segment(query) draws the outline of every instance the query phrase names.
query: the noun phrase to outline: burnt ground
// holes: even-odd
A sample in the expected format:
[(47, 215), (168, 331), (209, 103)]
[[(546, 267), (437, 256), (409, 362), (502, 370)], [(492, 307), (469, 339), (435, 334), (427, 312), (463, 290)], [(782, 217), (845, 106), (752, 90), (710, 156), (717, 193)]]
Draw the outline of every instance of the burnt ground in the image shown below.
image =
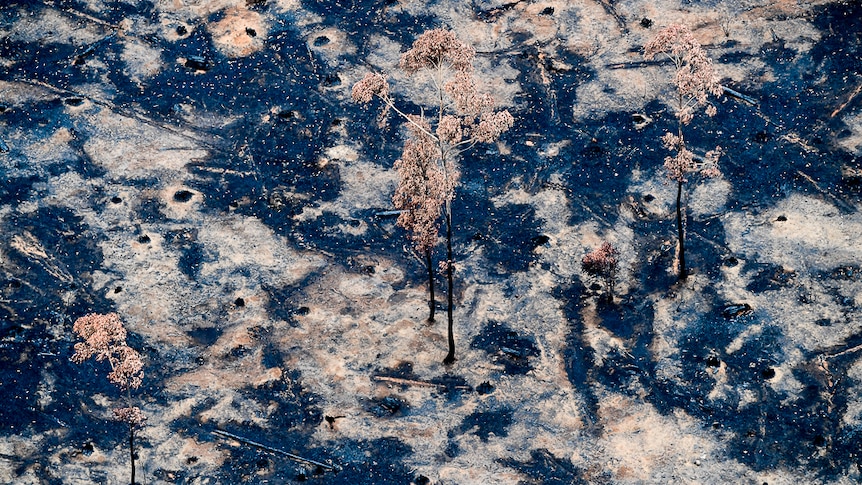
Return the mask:
[[(122, 399), (99, 363), (71, 364), (74, 319), (90, 312), (119, 312), (146, 363), (144, 386), (133, 397), (150, 418), (139, 436), (138, 480), (144, 483), (668, 483), (859, 483), (862, 436), (862, 253), (859, 199), (862, 176), (862, 5), (851, 1), (533, 2), (226, 0), (207, 2), (12, 0), (0, 7), (0, 394), (0, 483), (127, 483), (126, 430), (108, 417)], [(443, 25), (477, 48), (477, 72), (517, 122), (495, 145), (479, 146), (465, 156), (453, 214), (455, 222), (457, 363), (444, 367), (445, 324), (426, 322), (425, 270), (392, 217), (387, 217), (403, 133), (397, 122), (378, 124), (378, 112), (350, 102), (350, 87), (368, 71), (391, 72), (395, 96), (409, 110), (421, 92), (395, 71), (399, 54), (423, 31)], [(686, 185), (689, 279), (675, 280), (674, 187), (666, 182), (660, 136), (676, 122), (667, 104), (668, 66), (641, 62), (640, 49), (659, 28), (684, 21), (703, 43), (731, 94), (718, 98), (715, 118), (697, 117), (686, 132), (697, 152), (722, 146), (721, 176)], [(622, 251), (617, 299), (605, 304), (600, 287), (580, 270), (580, 258), (607, 239)], [(266, 447), (227, 437), (225, 431)]]

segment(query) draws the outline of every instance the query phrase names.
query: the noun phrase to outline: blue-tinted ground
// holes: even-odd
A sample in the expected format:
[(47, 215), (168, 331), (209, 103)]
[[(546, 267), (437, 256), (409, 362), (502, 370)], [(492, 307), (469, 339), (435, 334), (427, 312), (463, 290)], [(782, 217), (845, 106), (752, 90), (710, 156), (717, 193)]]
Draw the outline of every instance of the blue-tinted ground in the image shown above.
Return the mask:
[[(43, 483), (66, 483), (47, 466), (47, 456), (72, 457), (118, 446), (125, 429), (81, 410), (100, 406), (91, 394), (117, 394), (102, 378), (71, 363), (71, 323), (86, 312), (113, 312), (122, 281), (105, 290), (102, 247), (108, 236), (87, 224), (80, 211), (100, 212), (126, 203), (111, 186), (162, 189), (161, 174), (124, 179), (93, 160), (85, 146), (95, 128), (69, 111), (90, 104), (171, 134), (181, 133), (209, 154), (188, 163), (186, 185), (167, 202), (155, 195), (135, 202), (128, 238), (146, 246), (151, 238), (142, 228), (170, 224), (168, 203), (187, 204), (203, 193), (201, 212), (216, 218), (230, 214), (255, 218), (296, 248), (322, 254), (347, 273), (375, 275), (375, 266), (360, 262), (363, 257), (395, 254), (409, 285), (423, 281), (424, 268), (404, 252), (404, 232), (374, 214), (390, 207), (358, 207), (313, 218), (299, 217), (306, 210), (338, 201), (348, 183), (338, 163), (321, 164), (328, 148), (350, 139), (366, 157), (388, 168), (399, 153), (398, 125), (377, 126), (377, 112), (351, 104), (346, 97), (349, 70), (371, 65), (368, 58), (380, 39), (406, 47), (422, 31), (448, 23), (430, 10), (420, 15), (392, 1), (302, 2), (299, 10), (286, 10), (267, 0), (235, 3), (270, 20), (262, 49), (242, 57), (225, 57), (205, 26), (229, 15), (223, 9), (189, 21), (171, 21), (151, 2), (107, 2), (95, 12), (84, 1), (6, 2), (0, 9), (3, 93), (39, 90), (43, 95), (0, 99), (1, 178), (0, 213), (0, 436), (40, 437), (26, 455), (4, 447), (0, 452), (15, 476), (28, 474)], [(656, 199), (652, 193), (631, 193), (627, 173), (659, 173), (664, 153), (657, 140), (675, 121), (659, 101), (650, 101), (639, 109), (653, 119), (644, 129), (635, 128), (631, 110), (611, 111), (590, 119), (573, 119), (568, 108), (578, 103), (578, 87), (597, 79), (601, 66), (560, 47), (553, 62), (529, 33), (511, 31), (511, 48), (479, 53), (482, 58), (513, 67), (520, 88), (509, 107), (517, 121), (503, 139), (509, 150), (483, 146), (464, 157), (462, 182), (453, 205), (455, 252), (482, 252), (489, 282), (503, 282), (506, 299), (519, 299), (524, 290), (508, 278), (537, 268), (553, 271), (540, 254), (552, 241), (531, 203), (495, 203), (514, 188), (534, 195), (550, 187), (566, 194), (568, 225), (598, 224), (605, 232), (621, 223), (634, 206), (632, 260), (625, 293), (615, 304), (595, 303), (602, 290), (592, 281), (571, 276), (550, 292), (569, 326), (562, 354), (567, 380), (578, 394), (585, 435), (598, 439), (605, 434), (600, 389), (631, 395), (668, 417), (681, 410), (721, 437), (724, 455), (755, 473), (777, 469), (798, 470), (821, 481), (841, 480), (859, 461), (860, 427), (841, 421), (857, 402), (858, 383), (847, 374), (858, 361), (862, 334), (849, 335), (840, 346), (794, 357), (798, 399), (770, 384), (794, 343), (764, 308), (752, 311), (709, 284), (698, 295), (710, 308), (678, 334), (678, 379), (667, 379), (655, 354), (653, 295), (675, 298), (672, 220), (635, 209)], [(687, 141), (696, 148), (723, 145), (722, 172), (731, 190), (724, 212), (765, 213), (792, 193), (828, 200), (840, 215), (855, 215), (860, 188), (858, 155), (839, 146), (854, 133), (840, 113), (858, 112), (862, 6), (855, 2), (835, 2), (806, 9), (804, 19), (820, 33), (804, 53), (776, 33), (756, 51), (731, 38), (707, 47), (721, 67), (755, 61), (772, 76), (723, 82), (757, 100), (755, 106), (728, 95), (718, 102), (719, 116), (691, 124)], [(284, 368), (286, 377), (271, 384), (237, 389), (244, 400), (281, 410), (263, 425), (254, 420), (229, 422), (224, 429), (279, 449), (338, 466), (338, 474), (248, 446), (226, 446), (231, 460), (203, 469), (194, 455), (185, 456), (187, 469), (169, 469), (150, 462), (150, 478), (178, 484), (209, 476), (223, 483), (311, 480), (317, 483), (432, 483), (412, 465), (413, 448), (399, 437), (344, 437), (321, 446), (318, 431), (342, 418), (331, 417), (318, 388), (304, 386), (302, 372), (290, 368), (294, 353), (263, 326), (246, 347), (238, 345), (220, 359), (242, 359), (261, 348), (264, 368)], [(536, 335), (511, 322), (490, 319), (477, 323), (473, 338), (458, 344), (482, 355), (495, 370), (482, 385), (470, 385), (469, 369), (454, 367), (438, 374), (433, 395), (452, 406), (479, 398), (482, 402), (446, 430), (448, 445), (427, 462), (443, 463), (464, 456), (464, 435), (481, 442), (507, 437), (521, 415), (494, 381), (532, 375), (544, 350)], [(727, 269), (740, 265), (751, 294), (797, 290), (801, 304), (829, 298), (840, 312), (818, 320), (823, 328), (851, 323), (857, 301), (840, 288), (862, 281), (858, 263), (827, 268), (812, 275), (822, 292), (811, 296), (790, 268), (733, 254), (722, 226), (707, 219), (689, 220), (689, 265), (717, 287)], [(247, 302), (224, 291), (221, 311), (206, 316), (213, 324), (185, 328), (191, 347), (149, 371), (142, 393), (153, 407), (178, 399), (162, 384), (213, 357), (204, 351), (224, 336), (218, 323)], [(523, 483), (618, 482), (610, 469), (588, 470), (538, 445), (521, 456), (498, 457), (496, 466), (516, 471)], [(218, 260), (196, 228), (172, 228), (158, 235), (191, 285), (207, 289), (205, 266)], [(269, 316), (295, 326), (310, 311), (301, 298), (306, 288), (325, 280), (323, 268), (290, 285), (263, 284)], [(418, 417), (426, 410), (397, 387), (391, 396), (362, 397), (366, 414), (382, 422)], [(93, 185), (89, 208), (40, 202), (46, 186), (69, 171)], [(159, 52), (164, 66), (142, 83), (130, 76), (123, 52), (125, 35)], [(212, 423), (199, 417), (216, 402), (203, 400), (171, 424), (172, 432), (205, 443), (219, 442)], [(33, 163), (23, 141), (41, 140), (64, 128), (71, 134), (67, 152)], [(592, 307), (604, 330), (624, 343), (625, 349), (593, 349), (583, 317)], [(727, 385), (756, 396), (743, 406), (738, 398), (712, 399), (711, 372), (729, 368)], [(41, 31), (27, 20), (54, 14), (89, 34), (85, 38)], [(337, 53), (337, 63), (328, 62), (317, 48), (338, 41), (316, 33), (330, 28), (346, 33), (355, 51)], [(467, 10), (476, 18), (490, 23), (520, 10), (517, 2), (487, 8), (478, 1)], [(649, 33), (648, 22), (607, 6), (626, 30)], [(378, 366), (367, 373), (421, 382), (411, 368)], [(724, 350), (752, 325), (763, 330), (732, 353)], [(146, 355), (160, 355), (154, 344), (133, 334), (129, 341)], [(542, 156), (535, 148), (565, 141), (557, 157)], [(608, 70), (642, 70), (635, 55), (632, 62), (605, 66)], [(549, 2), (537, 15), (564, 21)], [(89, 479), (104, 482), (108, 475), (93, 464)], [(46, 380), (52, 381), (51, 400), (40, 394)], [(116, 27), (131, 18), (133, 29), (118, 33)], [(208, 123), (209, 115), (232, 119), (231, 123)], [(339, 227), (368, 227), (356, 235)], [(29, 35), (12, 35), (26, 23)], [(303, 27), (312, 16), (316, 31)]]

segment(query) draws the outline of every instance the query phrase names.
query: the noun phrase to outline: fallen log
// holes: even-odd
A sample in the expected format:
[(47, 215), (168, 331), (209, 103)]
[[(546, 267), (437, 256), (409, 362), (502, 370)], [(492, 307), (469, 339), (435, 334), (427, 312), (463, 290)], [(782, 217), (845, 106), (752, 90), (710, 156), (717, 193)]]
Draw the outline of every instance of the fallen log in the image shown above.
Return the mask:
[[(426, 381), (384, 376), (373, 376), (373, 380), (411, 387), (421, 387), (443, 389), (449, 389), (448, 385), (440, 383), (435, 383)], [(460, 390), (470, 390), (469, 386), (457, 385), (452, 388)]]
[(862, 93), (862, 83), (856, 87), (856, 88), (850, 95), (846, 101), (837, 108), (830, 114), (830, 118), (833, 118), (846, 108), (861, 91)]
[(283, 456), (298, 462), (315, 466), (328, 471), (338, 472), (342, 469), (335, 465), (331, 465), (307, 458), (256, 442), (238, 435), (221, 430), (216, 429), (211, 432), (221, 437), (235, 440), (241, 443), (258, 448), (265, 451)]
[(758, 103), (756, 99), (752, 97), (746, 95), (727, 87), (721, 84), (722, 91), (729, 96), (742, 100), (742, 101), (751, 105), (756, 106)]

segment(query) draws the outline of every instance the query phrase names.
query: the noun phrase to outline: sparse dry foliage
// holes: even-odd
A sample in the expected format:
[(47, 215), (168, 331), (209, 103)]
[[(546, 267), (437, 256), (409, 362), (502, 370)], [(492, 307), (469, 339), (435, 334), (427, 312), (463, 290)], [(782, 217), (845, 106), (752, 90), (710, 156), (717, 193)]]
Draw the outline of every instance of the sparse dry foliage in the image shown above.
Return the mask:
[(453, 183), (457, 181), (458, 174), (450, 174), (447, 178), (440, 165), (436, 163), (437, 145), (436, 140), (429, 135), (431, 128), (426, 119), (416, 116), (410, 116), (411, 123), (407, 126), (410, 136), (404, 143), (401, 158), (396, 161), (394, 165), (399, 177), (399, 183), (393, 196), (393, 205), (401, 211), (398, 220), (400, 226), (410, 231), (410, 237), (418, 251), (423, 254), (433, 248), (437, 243), (438, 229), (438, 220), (445, 202), (453, 197), (454, 191)]
[(718, 176), (720, 172), (717, 164), (723, 150), (718, 146), (713, 150), (706, 152), (701, 158), (686, 148), (683, 138), (671, 132), (667, 132), (662, 138), (662, 145), (676, 154), (666, 157), (664, 164), (668, 177), (674, 181), (686, 183), (690, 174), (695, 173), (707, 178)]
[(72, 330), (85, 340), (74, 345), (75, 352), (71, 360), (79, 365), (93, 356), (98, 361), (107, 360), (112, 370), (107, 376), (109, 380), (123, 390), (136, 389), (141, 385), (143, 376), (143, 363), (139, 353), (126, 344), (126, 332), (116, 312), (107, 314), (89, 314), (76, 320)]
[(665, 158), (664, 165), (668, 177), (677, 183), (676, 211), (677, 217), (678, 243), (679, 279), (686, 279), (687, 273), (685, 254), (685, 231), (684, 210), (682, 206), (682, 186), (693, 173), (705, 177), (719, 176), (718, 160), (722, 152), (720, 147), (710, 150), (702, 156), (698, 156), (687, 148), (682, 128), (692, 121), (697, 110), (703, 108), (705, 114), (711, 117), (717, 113), (716, 107), (709, 101), (709, 95), (718, 96), (723, 92), (710, 60), (705, 51), (689, 29), (685, 25), (674, 24), (660, 31), (655, 38), (644, 46), (644, 57), (650, 60), (661, 54), (670, 59), (675, 69), (673, 80), (676, 92), (674, 108), (677, 119), (677, 133), (667, 132), (662, 138), (662, 144), (674, 154)]
[(384, 98), (388, 97), (389, 93), (388, 89), (389, 87), (386, 76), (376, 73), (367, 73), (363, 79), (355, 84), (352, 89), (352, 98), (354, 102), (367, 103), (373, 100), (375, 96), (380, 96)]
[(400, 68), (408, 74), (414, 73), (425, 68), (438, 67), (447, 65), (455, 71), (472, 72), (473, 68), (472, 64), (476, 51), (470, 46), (461, 42), (453, 32), (445, 29), (432, 29), (424, 33), (417, 38), (410, 49), (401, 55)]
[(141, 409), (136, 406), (130, 406), (132, 407), (117, 408), (113, 410), (114, 417), (117, 421), (124, 422), (135, 427), (140, 427), (148, 419), (143, 413)]
[(419, 114), (408, 114), (398, 108), (390, 94), (387, 78), (384, 74), (370, 73), (352, 87), (352, 100), (365, 104), (376, 98), (382, 100), (386, 111), (393, 110), (406, 122), (408, 139), (404, 143), (401, 158), (394, 164), (400, 178), (392, 202), (401, 212), (397, 224), (409, 231), (417, 250), (425, 254), (429, 272), (430, 310), (429, 320), (433, 320), (434, 311), (432, 251), (437, 242), (441, 213), (446, 227), (447, 257), (446, 271), (448, 284), (449, 353), (443, 362), (450, 363), (454, 361), (452, 278), (452, 239), (451, 203), (460, 178), (458, 163), (461, 154), (476, 144), (493, 142), (513, 125), (514, 119), (507, 110), (496, 110), (496, 103), (491, 95), (479, 91), (473, 65), (476, 50), (459, 40), (453, 32), (443, 29), (433, 29), (419, 36), (410, 49), (402, 54), (399, 66), (408, 76), (427, 69), (430, 73), (438, 102), (435, 106), (423, 107)]
[(129, 406), (113, 409), (114, 418), (129, 425), (129, 442), (131, 473), (131, 484), (135, 485), (135, 461), (134, 440), (135, 430), (144, 424), (146, 417), (138, 406), (131, 406), (131, 395), (130, 390), (139, 388), (143, 378), (143, 361), (139, 353), (126, 344), (126, 331), (117, 313), (99, 314), (94, 313), (78, 318), (73, 325), (73, 331), (85, 341), (74, 344), (75, 351), (71, 360), (79, 365), (92, 357), (97, 361), (108, 361), (112, 371), (107, 375), (109, 381), (124, 391)]
[(704, 107), (707, 116), (714, 116), (718, 110), (708, 100), (709, 95), (719, 96), (722, 92), (720, 84), (713, 68), (712, 62), (699, 42), (685, 25), (675, 24), (662, 30), (648, 43), (644, 46), (644, 56), (648, 61), (662, 54), (673, 62), (675, 69), (673, 81), (679, 98), (676, 107), (676, 115), (683, 124), (688, 124), (692, 119), (697, 108)]
[(617, 249), (608, 242), (604, 242), (601, 246), (595, 249), (584, 256), (581, 263), (583, 270), (589, 275), (601, 279), (604, 283), (605, 288), (607, 292), (607, 300), (613, 303), (614, 295), (614, 290), (616, 279), (619, 253)]

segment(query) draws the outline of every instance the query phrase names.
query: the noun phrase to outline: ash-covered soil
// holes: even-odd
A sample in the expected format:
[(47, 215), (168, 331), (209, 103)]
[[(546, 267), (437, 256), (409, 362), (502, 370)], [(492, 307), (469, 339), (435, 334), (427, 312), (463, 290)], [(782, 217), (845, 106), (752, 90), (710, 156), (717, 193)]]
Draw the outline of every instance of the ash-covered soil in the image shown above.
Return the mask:
[[(570, 1), (44, 0), (10, 0), (0, 10), (0, 482), (21, 484), (128, 483), (128, 446), (125, 426), (110, 419), (123, 396), (106, 381), (104, 363), (71, 364), (74, 319), (91, 312), (118, 312), (146, 363), (144, 385), (133, 396), (150, 419), (138, 436), (139, 483), (561, 484), (566, 483), (858, 483), (862, 478), (862, 215), (862, 6), (856, 1)], [(455, 327), (458, 361), (445, 367), (445, 311), (428, 324), (425, 267), (392, 217), (387, 217), (403, 135), (398, 123), (379, 126), (377, 112), (352, 103), (349, 88), (369, 71), (391, 72), (395, 97), (410, 111), (421, 98), (396, 71), (399, 56), (425, 29), (448, 27), (477, 49), (477, 71), (516, 124), (499, 142), (467, 153), (453, 210), (456, 260)], [(660, 136), (674, 125), (667, 64), (642, 62), (642, 47), (661, 28), (677, 21), (689, 26), (714, 61), (724, 86), (740, 94), (718, 97), (715, 118), (697, 117), (686, 135), (695, 152), (723, 146), (720, 177), (687, 185), (689, 265), (694, 273), (682, 284), (675, 279), (675, 187), (665, 176)], [(581, 257), (607, 239), (622, 251), (617, 300), (609, 306), (580, 266)], [(328, 465), (324, 468), (290, 458), (283, 451)]]

